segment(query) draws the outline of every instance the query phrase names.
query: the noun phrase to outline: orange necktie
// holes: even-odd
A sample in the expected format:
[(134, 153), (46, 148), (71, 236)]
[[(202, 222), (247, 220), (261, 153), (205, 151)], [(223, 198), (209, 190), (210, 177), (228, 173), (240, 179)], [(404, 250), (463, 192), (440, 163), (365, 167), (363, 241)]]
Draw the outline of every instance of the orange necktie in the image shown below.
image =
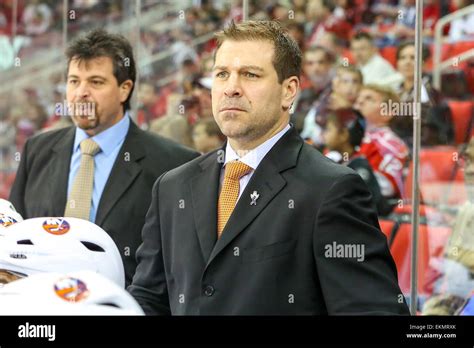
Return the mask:
[(218, 202), (218, 215), (217, 219), (218, 221), (217, 226), (218, 237), (219, 239), (225, 226), (232, 213), (238, 199), (240, 187), (239, 179), (252, 171), (252, 168), (240, 161), (233, 161), (226, 164), (223, 183)]

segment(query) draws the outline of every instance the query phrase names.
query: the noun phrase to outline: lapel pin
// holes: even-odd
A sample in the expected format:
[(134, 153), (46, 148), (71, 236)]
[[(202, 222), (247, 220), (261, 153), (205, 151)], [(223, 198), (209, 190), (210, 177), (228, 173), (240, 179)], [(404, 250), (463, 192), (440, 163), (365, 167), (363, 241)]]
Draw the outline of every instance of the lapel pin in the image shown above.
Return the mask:
[(260, 195), (256, 192), (258, 191), (253, 191), (253, 192), (250, 196), (251, 200), (252, 200), (250, 204), (251, 205), (256, 205), (256, 202)]

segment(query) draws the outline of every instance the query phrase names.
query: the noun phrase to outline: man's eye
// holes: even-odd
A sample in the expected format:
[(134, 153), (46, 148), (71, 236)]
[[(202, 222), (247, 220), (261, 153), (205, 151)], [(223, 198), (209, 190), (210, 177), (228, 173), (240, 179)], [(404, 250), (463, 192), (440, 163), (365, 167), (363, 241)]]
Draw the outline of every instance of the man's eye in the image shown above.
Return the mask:
[(256, 78), (259, 76), (255, 74), (250, 72), (247, 72), (243, 74), (246, 75), (244, 76), (251, 78)]
[(70, 84), (74, 84), (72, 85), (77, 84), (77, 80), (72, 80), (72, 79), (67, 82)]
[(96, 80), (92, 81), (92, 84), (95, 85), (102, 85), (103, 83), (104, 82), (99, 80)]
[(227, 72), (223, 71), (222, 71), (218, 73), (217, 72), (216, 77), (221, 78), (223, 78), (227, 76)]

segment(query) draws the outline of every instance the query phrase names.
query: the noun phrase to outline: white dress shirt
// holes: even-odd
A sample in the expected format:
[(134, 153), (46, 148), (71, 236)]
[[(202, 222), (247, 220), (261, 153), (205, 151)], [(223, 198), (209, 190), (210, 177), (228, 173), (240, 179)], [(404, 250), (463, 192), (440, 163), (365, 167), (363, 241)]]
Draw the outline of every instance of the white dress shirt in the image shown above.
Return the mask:
[(226, 164), (234, 160), (238, 160), (244, 163), (253, 169), (252, 171), (240, 178), (239, 185), (239, 194), (238, 199), (239, 199), (246, 186), (260, 163), (266, 155), (273, 147), (284, 134), (292, 127), (288, 124), (285, 128), (266, 141), (255, 148), (256, 149), (251, 150), (241, 157), (237, 154), (231, 146), (229, 142), (227, 142), (225, 153), (225, 161), (223, 166), (221, 170), (220, 181), (220, 187), (222, 187), (224, 177), (224, 173)]

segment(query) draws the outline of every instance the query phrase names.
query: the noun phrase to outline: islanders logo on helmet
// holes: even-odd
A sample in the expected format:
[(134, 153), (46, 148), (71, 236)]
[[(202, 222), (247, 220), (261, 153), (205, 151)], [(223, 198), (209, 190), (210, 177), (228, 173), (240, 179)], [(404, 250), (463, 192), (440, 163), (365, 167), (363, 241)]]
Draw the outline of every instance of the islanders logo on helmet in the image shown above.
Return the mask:
[(12, 225), (18, 222), (18, 221), (14, 219), (15, 218), (9, 216), (2, 213), (0, 213), (0, 226), (7, 227)]
[(49, 218), (43, 222), (43, 229), (49, 233), (56, 235), (61, 235), (67, 233), (70, 229), (70, 225), (65, 219), (61, 218)]
[(79, 302), (83, 300), (89, 296), (89, 290), (84, 282), (77, 278), (70, 277), (66, 277), (58, 280), (54, 285), (54, 290), (57, 295), (64, 300), (70, 302)]

